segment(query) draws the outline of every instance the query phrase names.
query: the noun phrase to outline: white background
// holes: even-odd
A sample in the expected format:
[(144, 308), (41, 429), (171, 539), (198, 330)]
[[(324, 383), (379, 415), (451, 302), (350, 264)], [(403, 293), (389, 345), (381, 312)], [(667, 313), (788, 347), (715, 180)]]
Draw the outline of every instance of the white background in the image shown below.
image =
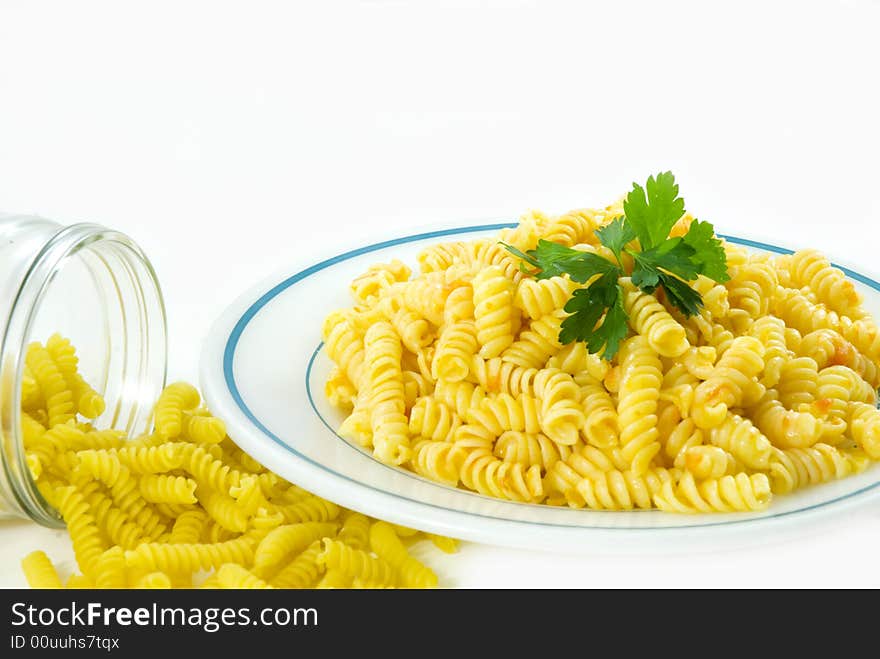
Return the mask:
[[(532, 206), (552, 211), (607, 203), (653, 171), (673, 169), (690, 210), (727, 232), (793, 246), (820, 246), (838, 260), (876, 274), (880, 211), (880, 98), (878, 90), (880, 3), (870, 0), (807, 2), (406, 2), (402, 1), (250, 2), (4, 2), (0, 3), (0, 210), (37, 213), (64, 222), (91, 220), (128, 232), (149, 254), (163, 283), (170, 320), (170, 376), (195, 380), (201, 338), (227, 303), (263, 276), (287, 264), (306, 264), (345, 245), (408, 233), (422, 224), (486, 217), (514, 217)], [(765, 545), (737, 551), (659, 555), (648, 545), (640, 555), (557, 556), (467, 545), (459, 555), (437, 562), (447, 586), (879, 586), (880, 504), (874, 503), (792, 541), (767, 537)], [(71, 560), (63, 536), (22, 523), (0, 524), (0, 586), (23, 585), (17, 558), (34, 547), (47, 547), (56, 560)]]

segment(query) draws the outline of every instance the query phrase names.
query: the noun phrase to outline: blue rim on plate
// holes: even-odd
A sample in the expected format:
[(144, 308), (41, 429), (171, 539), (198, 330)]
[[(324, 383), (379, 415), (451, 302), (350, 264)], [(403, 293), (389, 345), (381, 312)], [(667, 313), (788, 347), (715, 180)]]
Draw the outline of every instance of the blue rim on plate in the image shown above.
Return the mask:
[[(245, 417), (277, 445), (296, 457), (334, 476), (380, 493), (397, 497), (410, 502), (450, 512), (502, 521), (521, 523), (521, 520), (462, 511), (408, 497), (369, 485), (340, 473), (294, 449), (266, 427), (253, 413), (244, 401), (236, 383), (233, 368), (235, 352), (241, 337), (250, 322), (266, 304), (293, 285), (320, 271), (344, 261), (372, 252), (403, 244), (425, 240), (515, 227), (517, 223), (495, 223), (426, 232), (384, 241), (352, 250), (317, 263), (285, 279), (271, 288), (248, 307), (235, 324), (225, 344), (223, 355), (223, 375), (226, 386), (233, 400)], [(790, 516), (829, 506), (876, 489), (880, 486), (878, 482), (842, 496), (795, 510), (771, 514), (759, 518), (733, 519), (693, 525), (687, 528), (700, 528), (741, 524)], [(729, 242), (780, 254), (792, 254), (792, 250), (757, 241), (722, 234), (718, 236)], [(335, 436), (348, 445), (318, 411), (311, 394), (309, 378), (314, 362), (324, 343), (320, 343), (314, 351), (308, 363), (306, 374), (306, 389), (310, 405), (320, 420)], [(631, 528), (574, 525), (543, 522), (527, 522), (534, 525), (562, 528), (575, 528), (608, 531), (633, 531)], [(880, 283), (853, 270), (834, 264), (850, 278), (880, 292)], [(419, 480), (424, 480), (410, 471), (384, 465), (398, 473), (409, 475)], [(683, 526), (657, 526), (649, 530), (683, 530)], [(483, 496), (464, 490), (456, 490), (462, 493)], [(532, 507), (540, 504), (518, 504)], [(424, 481), (434, 485), (441, 485), (430, 481)]]

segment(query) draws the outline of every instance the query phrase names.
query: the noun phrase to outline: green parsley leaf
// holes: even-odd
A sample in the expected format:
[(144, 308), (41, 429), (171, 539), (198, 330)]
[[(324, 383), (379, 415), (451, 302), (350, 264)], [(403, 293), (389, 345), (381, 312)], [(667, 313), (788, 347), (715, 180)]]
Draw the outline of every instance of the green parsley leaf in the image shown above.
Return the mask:
[(624, 208), (626, 220), (638, 237), (642, 250), (648, 250), (658, 245), (667, 238), (672, 227), (684, 213), (684, 200), (678, 197), (679, 189), (671, 172), (663, 172), (654, 177), (649, 177), (646, 185), (647, 191), (635, 182), (624, 203)]
[(714, 228), (711, 223), (694, 220), (691, 224), (687, 233), (683, 238), (684, 243), (693, 248), (695, 254), (692, 258), (699, 270), (698, 274), (702, 274), (719, 283), (724, 283), (730, 279), (727, 269), (726, 255), (720, 240), (715, 237)]
[(621, 253), (626, 245), (632, 241), (637, 237), (635, 232), (631, 225), (627, 223), (625, 217), (621, 216), (616, 218), (606, 225), (597, 229), (596, 232), (601, 244), (611, 250), (615, 255), (619, 261), (621, 257)]
[(634, 285), (646, 293), (653, 294), (660, 282), (658, 270), (641, 260), (635, 260), (631, 280)]
[(610, 360), (618, 351), (620, 342), (627, 334), (626, 312), (623, 306), (621, 289), (618, 280), (621, 272), (616, 268), (605, 273), (597, 279), (587, 288), (576, 290), (564, 307), (571, 315), (562, 322), (559, 339), (564, 345), (573, 341), (585, 341), (590, 353), (601, 353), (604, 358)]
[(703, 303), (700, 294), (693, 289), (684, 281), (666, 273), (659, 272), (658, 277), (669, 300), (688, 317), (699, 314), (700, 308)]
[(579, 283), (585, 283), (598, 274), (602, 274), (617, 268), (613, 263), (595, 253), (575, 250), (555, 242), (540, 239), (536, 249), (523, 253), (514, 247), (501, 243), (507, 250), (535, 267), (538, 271), (529, 273), (539, 279), (543, 279), (568, 274), (572, 281)]
[(652, 293), (659, 283), (659, 274), (661, 269), (674, 274), (685, 281), (690, 281), (696, 278), (700, 272), (699, 266), (694, 261), (695, 250), (684, 242), (682, 238), (676, 237), (665, 241), (657, 247), (641, 252), (629, 251), (634, 259), (634, 267), (632, 275), (632, 282), (646, 292)]

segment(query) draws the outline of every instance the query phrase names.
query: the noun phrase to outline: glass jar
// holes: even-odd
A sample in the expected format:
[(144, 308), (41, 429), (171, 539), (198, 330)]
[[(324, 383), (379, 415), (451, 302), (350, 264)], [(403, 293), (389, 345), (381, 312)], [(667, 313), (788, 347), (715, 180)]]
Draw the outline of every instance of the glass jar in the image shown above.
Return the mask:
[(56, 331), (72, 341), (78, 352), (82, 376), (105, 398), (106, 410), (95, 423), (96, 427), (121, 429), (133, 436), (148, 430), (152, 405), (165, 383), (167, 346), (165, 310), (161, 291), (152, 266), (140, 248), (127, 236), (95, 224), (62, 225), (36, 216), (0, 215), (0, 404), (0, 517), (25, 517), (52, 528), (63, 526), (58, 515), (39, 493), (26, 463), (21, 425), (21, 388), (27, 345), (33, 341), (45, 342)]

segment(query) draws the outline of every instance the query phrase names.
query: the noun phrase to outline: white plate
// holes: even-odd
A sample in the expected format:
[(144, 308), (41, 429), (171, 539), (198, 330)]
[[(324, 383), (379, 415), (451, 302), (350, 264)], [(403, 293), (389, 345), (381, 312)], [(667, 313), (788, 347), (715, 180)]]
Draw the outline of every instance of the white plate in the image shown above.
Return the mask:
[[(880, 464), (856, 476), (775, 498), (768, 511), (752, 514), (678, 515), (656, 511), (610, 512), (571, 509), (501, 501), (434, 483), (407, 471), (385, 465), (335, 434), (343, 415), (325, 401), (323, 390), (331, 364), (321, 344), (321, 324), (328, 311), (350, 305), (348, 283), (373, 263), (398, 258), (414, 265), (417, 252), (430, 243), (489, 235), (511, 224), (494, 224), (434, 231), (390, 240), (355, 249), (300, 270), (295, 267), (259, 285), (234, 303), (215, 323), (202, 353), (201, 383), (211, 409), (228, 423), (229, 432), (245, 451), (280, 475), (319, 495), (350, 508), (400, 524), (468, 540), (514, 547), (571, 552), (640, 547), (648, 539), (652, 547), (725, 543), (745, 537), (768, 538), (785, 529), (802, 527), (805, 521), (836, 513), (880, 493)], [(880, 316), (880, 283), (847, 270), (865, 297), (870, 311)], [(774, 246), (728, 237), (753, 249), (788, 252)]]

